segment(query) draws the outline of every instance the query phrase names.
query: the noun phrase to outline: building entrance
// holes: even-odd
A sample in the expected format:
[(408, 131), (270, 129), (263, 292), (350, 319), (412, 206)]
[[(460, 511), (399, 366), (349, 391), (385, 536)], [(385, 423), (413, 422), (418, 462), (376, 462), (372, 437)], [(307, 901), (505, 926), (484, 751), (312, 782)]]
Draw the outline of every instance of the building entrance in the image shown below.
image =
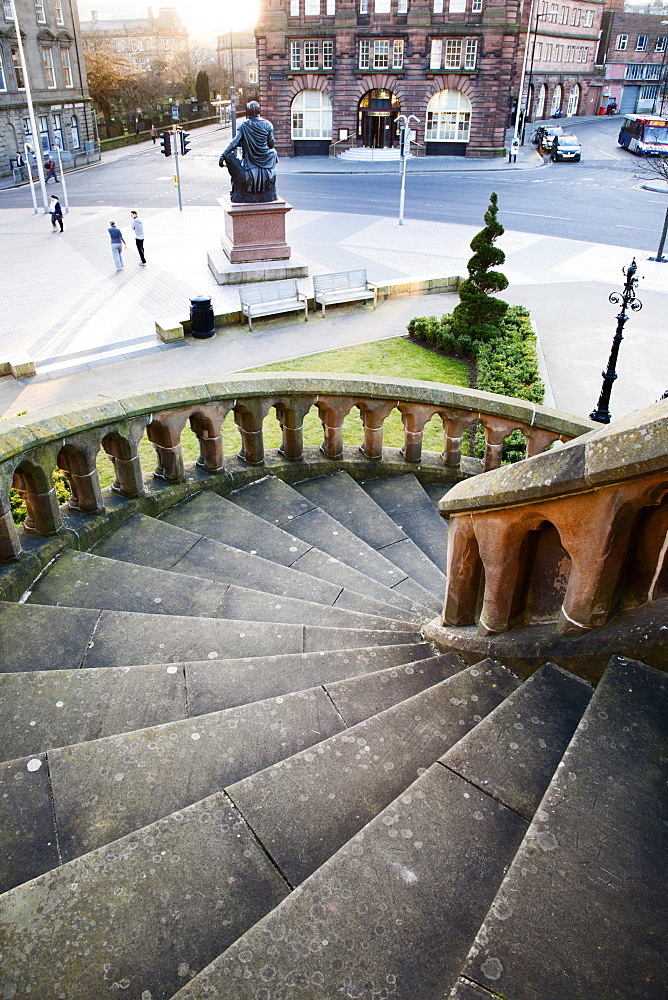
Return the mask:
[(387, 90), (375, 89), (364, 95), (360, 102), (358, 112), (358, 136), (362, 141), (363, 146), (371, 148), (388, 148), (393, 146), (397, 140), (396, 133), (396, 119), (400, 109), (400, 103), (396, 95)]

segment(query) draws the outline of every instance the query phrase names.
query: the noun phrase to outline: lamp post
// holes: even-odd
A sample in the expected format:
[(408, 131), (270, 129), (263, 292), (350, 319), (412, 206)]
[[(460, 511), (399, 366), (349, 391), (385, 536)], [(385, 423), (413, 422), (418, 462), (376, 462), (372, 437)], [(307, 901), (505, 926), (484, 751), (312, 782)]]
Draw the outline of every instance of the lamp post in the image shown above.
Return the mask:
[(35, 147), (37, 168), (43, 201), (44, 213), (48, 213), (48, 204), (40, 139), (36, 124), (28, 71), (21, 36), (20, 26), (18, 20), (15, 0), (9, 0), (17, 37), (17, 45), (22, 72), (29, 118)]
[[(535, 103), (533, 100), (532, 89), (533, 73), (536, 47), (537, 41), (537, 30), (539, 18), (546, 17), (545, 13), (540, 14), (537, 6), (533, 32), (533, 42), (531, 48), (531, 57), (528, 80), (527, 93), (527, 106), (522, 121), (521, 144), (523, 147), (525, 140), (525, 135), (529, 106), (529, 100), (530, 94), (532, 101), (531, 111)], [(529, 40), (527, 36), (527, 45)]]
[(520, 115), (522, 110), (524, 83), (527, 66), (530, 35), (534, 9), (534, 5), (537, 5), (538, 0), (531, 0), (527, 28), (527, 35), (523, 57), (519, 88), (518, 101), (517, 103), (511, 148), (516, 148), (519, 144), (518, 136)]
[(623, 336), (623, 329), (628, 317), (626, 313), (627, 307), (634, 311), (639, 311), (642, 307), (642, 302), (634, 297), (638, 281), (635, 276), (637, 269), (635, 257), (628, 268), (622, 269), (627, 279), (622, 293), (614, 292), (610, 294), (609, 301), (614, 304), (621, 304), (622, 308), (617, 317), (617, 326), (606, 371), (602, 373), (603, 383), (596, 409), (589, 415), (591, 420), (606, 424), (610, 423), (611, 417), (609, 406), (612, 384), (617, 379), (616, 366), (619, 349)]
[(397, 116), (397, 122), (400, 122), (400, 152), (402, 167), (402, 176), (400, 197), (399, 220), (399, 225), (403, 225), (404, 221), (406, 162), (407, 156), (410, 152), (411, 130), (411, 121), (419, 123), (419, 118), (414, 115), (409, 115), (401, 114)]
[[(668, 40), (664, 35), (664, 44), (659, 83), (660, 107), (659, 114), (663, 116), (663, 109), (666, 92), (666, 82), (664, 77), (666, 61), (666, 57), (668, 48)], [(664, 20), (659, 23), (662, 25), (668, 25), (668, 20)], [(656, 113), (656, 101), (654, 107), (654, 113)]]

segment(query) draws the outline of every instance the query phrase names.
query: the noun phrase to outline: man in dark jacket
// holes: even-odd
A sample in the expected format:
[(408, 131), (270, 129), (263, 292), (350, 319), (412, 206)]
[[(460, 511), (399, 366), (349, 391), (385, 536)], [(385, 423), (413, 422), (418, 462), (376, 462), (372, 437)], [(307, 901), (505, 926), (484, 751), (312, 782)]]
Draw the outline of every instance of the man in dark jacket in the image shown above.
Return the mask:
[(46, 172), (45, 183), (49, 181), (47, 180), (52, 177), (57, 184), (58, 180), (56, 173), (56, 165), (54, 160), (50, 157), (48, 157), (44, 164)]
[(52, 228), (55, 233), (57, 230), (57, 225), (59, 225), (61, 234), (63, 231), (63, 215), (61, 206), (57, 196), (53, 195), (51, 198), (50, 212), (51, 216)]

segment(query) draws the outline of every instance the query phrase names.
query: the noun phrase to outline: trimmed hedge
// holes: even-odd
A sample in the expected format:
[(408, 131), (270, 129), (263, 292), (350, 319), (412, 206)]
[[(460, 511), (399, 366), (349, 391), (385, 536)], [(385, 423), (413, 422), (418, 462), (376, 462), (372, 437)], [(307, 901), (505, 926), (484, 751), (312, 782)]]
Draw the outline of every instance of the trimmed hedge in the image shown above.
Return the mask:
[[(536, 342), (528, 311), (521, 306), (511, 306), (498, 325), (498, 336), (486, 342), (475, 340), (467, 334), (456, 334), (451, 314), (446, 314), (439, 319), (434, 316), (413, 318), (408, 325), (408, 334), (410, 338), (425, 342), (434, 349), (476, 361), (477, 388), (537, 403), (543, 403), (545, 389), (539, 375)], [(506, 462), (518, 461), (526, 456), (525, 441), (521, 431), (514, 431), (504, 445), (503, 457)], [(475, 454), (480, 458), (484, 453), (484, 436), (480, 427), (476, 435)]]

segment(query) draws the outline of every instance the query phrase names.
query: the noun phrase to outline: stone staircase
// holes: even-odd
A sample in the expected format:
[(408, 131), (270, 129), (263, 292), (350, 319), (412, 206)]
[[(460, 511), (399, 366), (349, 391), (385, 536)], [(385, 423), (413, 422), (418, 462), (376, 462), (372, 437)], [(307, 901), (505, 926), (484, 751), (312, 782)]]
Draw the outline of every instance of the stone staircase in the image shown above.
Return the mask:
[(111, 995), (136, 1000), (393, 1000), (538, 1000), (641, 1000), (668, 996), (668, 965), (663, 944), (668, 817), (665, 792), (668, 680), (660, 670), (620, 656), (613, 657), (596, 687), (550, 662), (522, 679), (493, 659), (437, 651), (422, 635), (444, 602), (447, 528), (435, 505), (452, 484), (422, 483), (411, 473), (357, 481), (344, 471), (289, 484), (270, 474), (223, 496), (204, 488), (153, 517), (134, 509), (86, 551), (61, 550), (18, 602), (0, 602), (0, 852), (0, 999), (94, 1000)]

